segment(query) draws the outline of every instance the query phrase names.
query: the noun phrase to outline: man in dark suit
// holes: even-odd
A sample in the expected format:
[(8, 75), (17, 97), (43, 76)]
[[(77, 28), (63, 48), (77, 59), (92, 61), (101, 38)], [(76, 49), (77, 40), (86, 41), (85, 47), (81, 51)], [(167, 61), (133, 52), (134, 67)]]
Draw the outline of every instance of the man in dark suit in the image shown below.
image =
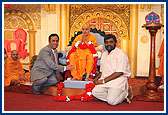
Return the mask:
[(35, 81), (34, 82), (32, 86), (32, 87), (34, 94), (40, 94), (40, 92), (43, 88), (47, 86), (56, 85), (56, 84), (58, 80), (58, 72), (62, 72), (68, 70), (73, 70), (75, 66), (71, 65), (66, 66), (58, 65), (58, 59), (57, 61), (58, 54), (56, 48), (58, 47), (59, 43), (59, 36), (56, 34), (51, 34), (49, 37), (49, 45), (48, 45), (41, 49), (33, 67), (31, 71), (31, 73), (30, 77), (31, 81)]

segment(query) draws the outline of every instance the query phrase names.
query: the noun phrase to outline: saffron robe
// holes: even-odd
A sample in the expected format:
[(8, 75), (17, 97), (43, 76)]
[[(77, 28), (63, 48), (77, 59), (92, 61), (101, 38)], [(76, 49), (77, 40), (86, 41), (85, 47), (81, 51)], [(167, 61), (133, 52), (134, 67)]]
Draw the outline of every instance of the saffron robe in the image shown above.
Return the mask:
[[(94, 62), (93, 55), (90, 50), (91, 49), (85, 48), (87, 49), (81, 49), (78, 47), (75, 52), (73, 52), (70, 56), (70, 65), (74, 65), (74, 70), (71, 71), (71, 75), (75, 78), (79, 79), (77, 80), (82, 80), (84, 74), (86, 73), (90, 75), (93, 68)], [(89, 33), (88, 36), (85, 37), (86, 42), (92, 41), (93, 44), (96, 48), (98, 45), (97, 38), (93, 35)], [(81, 35), (78, 35), (75, 39), (72, 44), (72, 47), (76, 45), (74, 44), (78, 41), (81, 41), (82, 37), (82, 33)]]
[[(17, 82), (18, 83), (24, 84), (26, 82), (30, 81), (30, 74), (28, 71), (26, 74), (19, 60), (14, 61), (11, 57), (8, 57), (4, 65), (4, 87), (10, 86), (11, 83), (15, 83), (14, 84)], [(21, 80), (21, 76), (24, 76), (27, 80), (28, 81)]]
[(161, 56), (160, 65), (158, 70), (158, 74), (162, 76), (161, 84), (165, 83), (164, 82), (164, 38), (161, 45), (158, 55), (159, 56)]

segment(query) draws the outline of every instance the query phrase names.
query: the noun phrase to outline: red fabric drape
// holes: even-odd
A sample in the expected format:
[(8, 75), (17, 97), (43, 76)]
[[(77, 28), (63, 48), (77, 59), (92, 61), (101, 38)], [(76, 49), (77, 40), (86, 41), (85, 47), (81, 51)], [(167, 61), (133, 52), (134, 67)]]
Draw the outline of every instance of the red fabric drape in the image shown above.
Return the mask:
[(4, 4), (4, 8), (11, 7), (14, 5), (12, 4)]

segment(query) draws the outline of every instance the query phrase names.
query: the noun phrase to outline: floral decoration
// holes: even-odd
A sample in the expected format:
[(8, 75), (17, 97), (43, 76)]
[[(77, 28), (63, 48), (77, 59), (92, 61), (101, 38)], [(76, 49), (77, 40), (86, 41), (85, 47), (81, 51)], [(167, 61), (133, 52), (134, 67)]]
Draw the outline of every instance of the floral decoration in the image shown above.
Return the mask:
[(89, 101), (94, 101), (94, 97), (92, 95), (92, 90), (95, 86), (95, 84), (94, 83), (90, 83), (85, 85), (85, 90), (86, 92), (80, 95), (65, 96), (61, 96), (62, 90), (62, 89), (64, 86), (64, 82), (60, 82), (62, 83), (58, 84), (57, 89), (56, 96), (54, 98), (55, 101), (67, 101), (76, 100), (80, 100), (84, 102)]
[(30, 69), (31, 70), (35, 62), (35, 60), (36, 60), (38, 55), (34, 55), (31, 59), (31, 62), (29, 67)]
[(14, 5), (12, 4), (4, 4), (4, 8), (11, 7)]

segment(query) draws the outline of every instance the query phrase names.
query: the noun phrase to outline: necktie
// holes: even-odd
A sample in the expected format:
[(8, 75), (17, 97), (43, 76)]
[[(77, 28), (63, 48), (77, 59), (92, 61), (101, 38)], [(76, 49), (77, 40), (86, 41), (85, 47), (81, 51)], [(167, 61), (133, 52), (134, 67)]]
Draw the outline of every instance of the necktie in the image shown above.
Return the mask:
[(54, 50), (54, 53), (55, 63), (58, 64), (57, 55), (56, 54), (56, 50)]
[[(57, 55), (56, 54), (56, 50), (54, 50), (54, 53), (55, 63), (58, 64)], [(56, 71), (56, 75), (58, 79), (59, 77), (59, 71)]]

